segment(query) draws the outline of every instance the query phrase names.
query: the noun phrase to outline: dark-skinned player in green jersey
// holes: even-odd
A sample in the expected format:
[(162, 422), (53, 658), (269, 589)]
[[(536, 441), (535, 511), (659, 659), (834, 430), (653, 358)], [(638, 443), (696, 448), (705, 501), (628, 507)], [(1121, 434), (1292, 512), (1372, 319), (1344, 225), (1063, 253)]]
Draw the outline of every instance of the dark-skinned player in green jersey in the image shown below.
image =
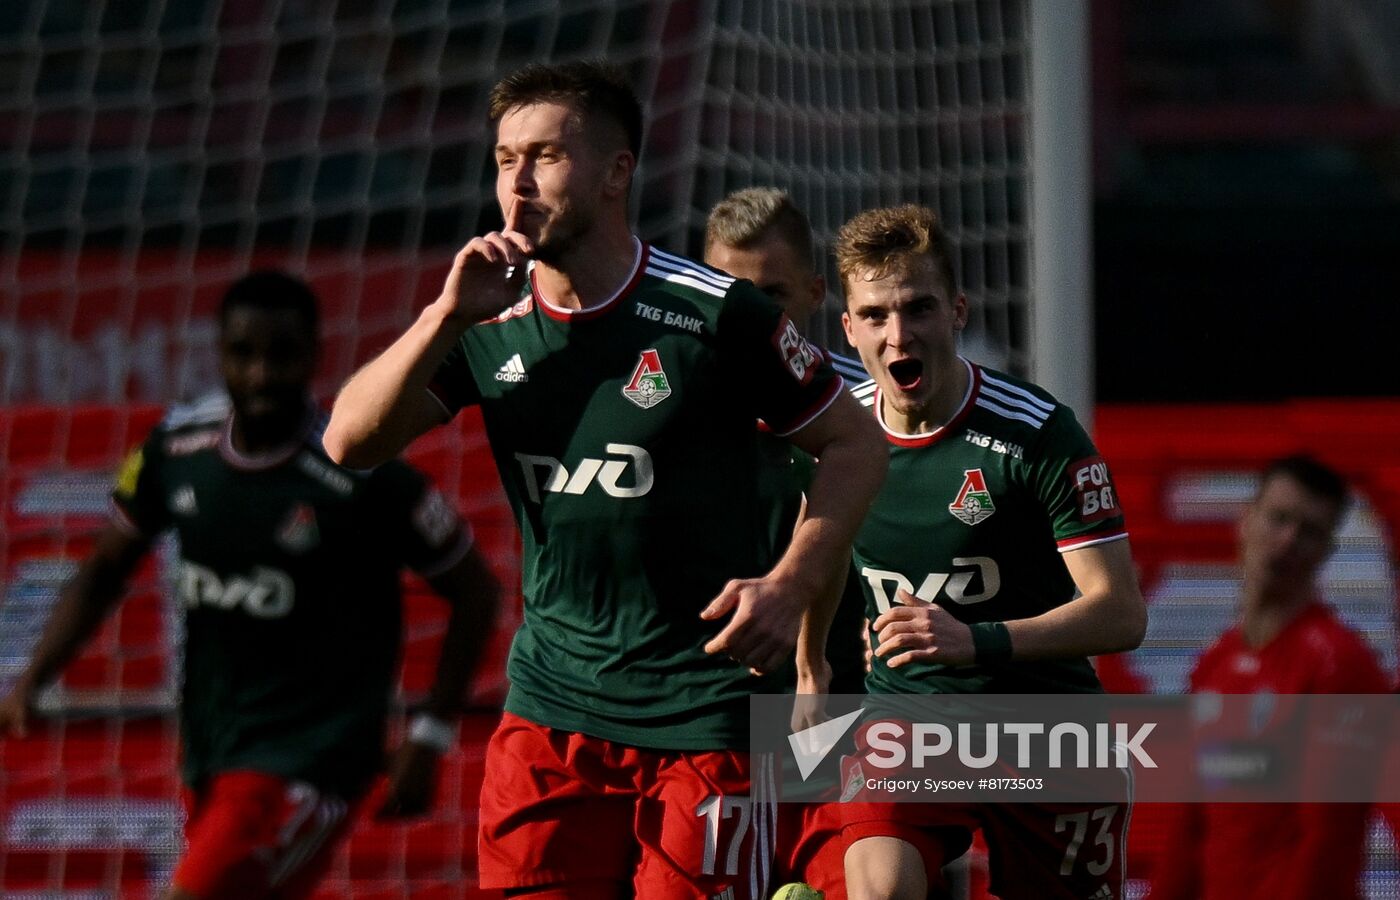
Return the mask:
[[(488, 748), (479, 841), (481, 885), (537, 898), (763, 898), (771, 868), (775, 796), (769, 770), (749, 771), (748, 698), (780, 690), (779, 673), (791, 660), (802, 615), (844, 565), (846, 546), (883, 475), (878, 429), (779, 308), (750, 284), (637, 240), (628, 223), (627, 200), (641, 143), (641, 107), (626, 80), (607, 65), (585, 62), (524, 68), (495, 86), (489, 107), (496, 130), (497, 195), (505, 228), (474, 239), (459, 253), (440, 295), (397, 342), (349, 381), (336, 402), (325, 446), (350, 466), (375, 463), (468, 404), (480, 404), (496, 462), (522, 533), (525, 615), (511, 652), (506, 716)], [(818, 459), (803, 523), (779, 557), (759, 486), (758, 418)]]
[(370, 471), (346, 471), (327, 459), (319, 441), (324, 420), (309, 394), (319, 352), (316, 298), (303, 282), (278, 272), (259, 272), (233, 283), (220, 306), (219, 359), (226, 391), (171, 410), (122, 467), (113, 496), (113, 520), (64, 589), (28, 667), (0, 706), (0, 734), (24, 735), (35, 693), (62, 670), (123, 596), (124, 586), (158, 535), (171, 530), (179, 537), (177, 591), (184, 607), (185, 639), (180, 718), (183, 775), (191, 793), (186, 852), (174, 872), (170, 900), (309, 897), (352, 820), (354, 808), (384, 764), (385, 724), (395, 687), (401, 630), (400, 569), (412, 566), (452, 608), (430, 696), (394, 760), (381, 817), (424, 813), (432, 801), (438, 757), (454, 737), (451, 721), (496, 612), (498, 586), (453, 507), (412, 467), (393, 459)]
[[(1035, 385), (965, 360), (957, 351), (958, 335), (967, 322), (967, 299), (956, 289), (952, 246), (930, 209), (903, 206), (865, 211), (843, 226), (834, 247), (846, 297), (845, 331), (874, 380), (865, 394), (885, 435), (890, 474), (854, 541), (853, 554), (866, 594), (875, 656), (867, 684), (872, 695), (942, 693), (1081, 693), (1102, 691), (1088, 656), (1136, 648), (1145, 632), (1146, 616), (1109, 470), (1071, 411)], [(981, 827), (988, 842), (993, 892), (1003, 899), (1121, 897), (1128, 804), (1108, 802), (1080, 808), (1072, 805), (907, 803), (843, 804), (847, 886), (851, 900), (924, 900), (945, 857), (947, 826)]]

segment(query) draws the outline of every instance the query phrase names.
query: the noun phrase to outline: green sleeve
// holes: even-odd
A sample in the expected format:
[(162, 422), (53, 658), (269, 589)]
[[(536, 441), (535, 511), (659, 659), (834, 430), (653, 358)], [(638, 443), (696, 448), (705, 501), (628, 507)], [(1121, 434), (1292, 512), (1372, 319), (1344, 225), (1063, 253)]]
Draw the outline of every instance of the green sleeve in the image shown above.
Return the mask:
[(112, 493), (119, 524), (127, 526), (148, 537), (154, 537), (172, 525), (160, 477), (164, 456), (162, 448), (164, 432), (158, 427), (151, 433), (143, 444), (130, 452), (119, 467)]
[(439, 366), (430, 383), (428, 389), (451, 415), (455, 415), (460, 409), (480, 403), (480, 393), (467, 358), (465, 336), (455, 344)]
[(1125, 534), (1124, 518), (1107, 464), (1069, 408), (1060, 404), (1046, 423), (1029, 461), (1030, 486), (1048, 515), (1057, 544), (1062, 551)]
[(750, 403), (756, 417), (762, 419), (779, 437), (799, 430), (823, 411), (842, 389), (841, 379), (825, 360), (824, 354), (804, 338), (777, 304), (746, 281), (734, 282), (725, 298), (717, 326), (717, 339), (722, 362), (726, 367), (739, 395)]

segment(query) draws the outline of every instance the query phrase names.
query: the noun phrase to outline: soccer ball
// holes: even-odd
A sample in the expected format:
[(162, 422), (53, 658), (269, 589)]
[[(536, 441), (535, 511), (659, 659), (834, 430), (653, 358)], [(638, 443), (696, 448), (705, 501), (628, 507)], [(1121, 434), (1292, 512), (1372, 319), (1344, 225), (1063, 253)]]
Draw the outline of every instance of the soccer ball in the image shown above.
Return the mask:
[(771, 900), (824, 900), (824, 892), (819, 891), (804, 883), (790, 883), (779, 888)]

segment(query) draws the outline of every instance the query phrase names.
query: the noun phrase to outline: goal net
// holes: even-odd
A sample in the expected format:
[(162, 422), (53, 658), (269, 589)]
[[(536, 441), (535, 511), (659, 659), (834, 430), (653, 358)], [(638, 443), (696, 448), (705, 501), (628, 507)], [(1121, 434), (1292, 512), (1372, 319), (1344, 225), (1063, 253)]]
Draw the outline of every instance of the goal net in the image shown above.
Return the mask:
[[(213, 306), (230, 280), (255, 267), (280, 265), (307, 275), (324, 301), (325, 361), (316, 386), (322, 398), (402, 329), (436, 291), (453, 252), (471, 236), (497, 224), (485, 97), (497, 77), (529, 61), (605, 57), (627, 67), (649, 112), (634, 206), (641, 235), (670, 251), (698, 253), (706, 212), (729, 190), (767, 183), (788, 189), (810, 216), (822, 251), (846, 218), (871, 205), (921, 201), (937, 208), (960, 251), (960, 278), (972, 301), (969, 353), (1024, 375), (1027, 359), (1027, 50), (1024, 0), (645, 0), (122, 0), (32, 0), (0, 4), (0, 440), (4, 538), (0, 540), (0, 689), (21, 670), (60, 586), (102, 520), (108, 473), (166, 405), (215, 387)], [(131, 600), (44, 702), (55, 715), (30, 744), (0, 743), (0, 893), (16, 897), (52, 891), (136, 896), (165, 871), (178, 848), (180, 811), (174, 797), (172, 701), (179, 625), (157, 559), (144, 571)], [(470, 884), (475, 760), (467, 750), (454, 757), (446, 808), (412, 841), (401, 831), (350, 847), (330, 883), (357, 896), (397, 896), (411, 884)], [(504, 573), (515, 566), (511, 528), (475, 431), (468, 426), (427, 439), (413, 454), (462, 502)], [(834, 294), (812, 337), (844, 351)], [(441, 621), (410, 603), (410, 638), (432, 643)], [(427, 674), (406, 672), (405, 698), (411, 699)], [(499, 690), (499, 670), (486, 679), (484, 699)]]

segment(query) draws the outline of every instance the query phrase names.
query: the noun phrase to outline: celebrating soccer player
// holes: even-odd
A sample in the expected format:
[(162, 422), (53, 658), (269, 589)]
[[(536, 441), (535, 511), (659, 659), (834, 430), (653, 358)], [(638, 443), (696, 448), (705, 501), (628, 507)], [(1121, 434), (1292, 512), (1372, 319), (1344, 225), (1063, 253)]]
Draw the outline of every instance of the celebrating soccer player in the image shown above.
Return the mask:
[[(480, 404), (500, 474), (523, 536), (525, 617), (512, 649), (506, 714), (489, 747), (481, 808), (481, 885), (539, 898), (761, 898), (772, 855), (773, 790), (761, 772), (750, 773), (747, 749), (748, 697), (777, 686), (772, 674), (791, 659), (802, 614), (844, 565), (844, 550), (884, 473), (878, 431), (790, 320), (762, 293), (724, 273), (639, 242), (627, 223), (627, 199), (641, 142), (641, 107), (624, 78), (600, 63), (529, 66), (497, 84), (490, 99), (503, 230), (472, 239), (458, 255), (440, 295), (389, 349), (350, 380), (337, 401), (325, 442), (334, 457), (356, 467), (381, 460), (468, 404)], [(806, 517), (780, 558), (759, 490), (756, 418), (818, 458)]]
[[(861, 212), (840, 230), (835, 250), (846, 299), (843, 327), (875, 381), (871, 401), (887, 442), (890, 473), (854, 543), (854, 558), (864, 580), (875, 650), (868, 686), (872, 694), (1099, 692), (1100, 685), (1086, 656), (1132, 649), (1143, 639), (1146, 617), (1108, 468), (1069, 409), (1036, 386), (961, 358), (956, 341), (967, 320), (967, 300), (955, 286), (952, 247), (931, 210), (913, 205)], [(848, 891), (853, 898), (924, 898), (950, 844), (948, 824), (983, 828), (990, 849), (991, 890), (1000, 898), (1121, 897), (1126, 807), (1110, 803), (1094, 807), (895, 803), (844, 805)], [(1091, 840), (1075, 841), (1092, 827)]]
[[(816, 272), (810, 222), (785, 191), (770, 187), (752, 187), (733, 192), (714, 207), (707, 220), (704, 261), (736, 277), (747, 279), (778, 303), (797, 327), (804, 328), (809, 318), (821, 309), (826, 293), (825, 279)], [(807, 695), (863, 693), (865, 673), (863, 631), (864, 601), (858, 577), (848, 571), (823, 599), (826, 609), (814, 607), (806, 620), (797, 646), (797, 690)], [(776, 875), (778, 881), (800, 880), (824, 892), (828, 900), (845, 900), (845, 884), (839, 814), (831, 804), (780, 804), (778, 814)], [(777, 519), (773, 531), (784, 543), (802, 514), (802, 504), (813, 460), (786, 440), (763, 431), (759, 443), (769, 460), (762, 473), (770, 494), (766, 504)], [(827, 352), (827, 358), (852, 388), (869, 378), (859, 362)]]
[(316, 300), (306, 284), (277, 272), (247, 275), (226, 292), (220, 312), (220, 364), (227, 392), (171, 411), (119, 472), (113, 521), (63, 592), (26, 671), (0, 706), (0, 733), (24, 734), (35, 693), (71, 659), (122, 597), (125, 584), (158, 535), (173, 530), (179, 538), (178, 590), (186, 611), (181, 722), (184, 778), (191, 790), (187, 851), (173, 874), (172, 899), (307, 897), (332, 859), (336, 838), (347, 831), (354, 806), (381, 767), (386, 716), (394, 689), (400, 640), (400, 568), (413, 567), (453, 606), (427, 710), (415, 723), (393, 766), (384, 815), (421, 814), (431, 801), (438, 755), (454, 735), (449, 722), (495, 614), (498, 586), (472, 543), (470, 531), (443, 497), (413, 468), (394, 460), (368, 472), (351, 472), (333, 465), (321, 449), (322, 416), (308, 398), (318, 348)]

